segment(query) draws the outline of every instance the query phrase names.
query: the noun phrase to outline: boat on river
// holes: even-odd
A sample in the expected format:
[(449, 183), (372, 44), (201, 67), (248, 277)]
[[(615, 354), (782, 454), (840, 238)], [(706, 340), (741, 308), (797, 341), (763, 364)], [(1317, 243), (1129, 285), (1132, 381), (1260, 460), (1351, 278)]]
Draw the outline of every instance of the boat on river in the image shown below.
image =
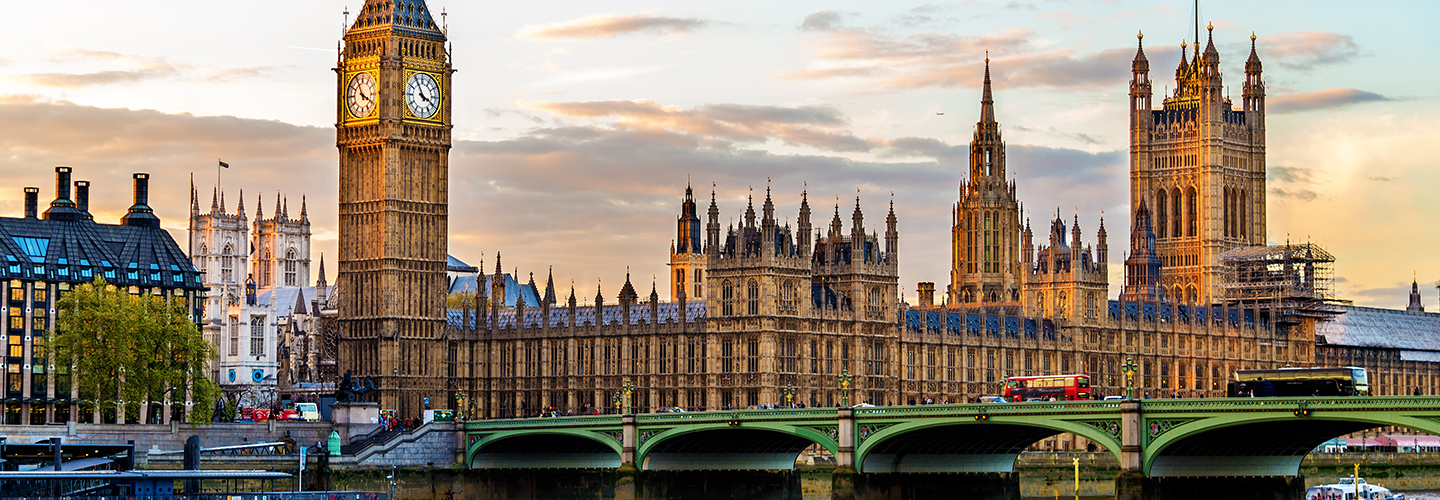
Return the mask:
[(1354, 476), (1341, 478), (1337, 483), (1315, 486), (1306, 489), (1305, 500), (1405, 500), (1404, 493), (1394, 493), (1382, 486), (1369, 484), (1362, 477), (1357, 480)]

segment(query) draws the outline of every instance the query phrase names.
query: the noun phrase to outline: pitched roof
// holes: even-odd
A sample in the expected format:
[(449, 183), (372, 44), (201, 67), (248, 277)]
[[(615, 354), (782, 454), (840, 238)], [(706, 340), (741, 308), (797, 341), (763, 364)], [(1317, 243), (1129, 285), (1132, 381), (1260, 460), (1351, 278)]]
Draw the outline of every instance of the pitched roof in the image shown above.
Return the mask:
[(198, 272), (168, 232), (158, 227), (103, 224), (88, 220), (64, 221), (33, 218), (0, 218), (0, 254), (6, 265), (0, 267), (0, 278), (25, 279), (68, 282), (91, 282), (95, 276), (102, 276), (110, 283), (121, 286), (176, 288), (191, 290), (203, 289)]

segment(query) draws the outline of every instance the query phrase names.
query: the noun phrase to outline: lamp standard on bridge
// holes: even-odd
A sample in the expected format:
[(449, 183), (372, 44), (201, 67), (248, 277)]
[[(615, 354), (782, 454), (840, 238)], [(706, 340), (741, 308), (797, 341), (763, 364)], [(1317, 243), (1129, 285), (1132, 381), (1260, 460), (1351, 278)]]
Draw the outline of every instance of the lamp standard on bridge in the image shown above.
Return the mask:
[(613, 405), (617, 413), (621, 413), (622, 407), (622, 394), (618, 391), (613, 394), (612, 401)]
[(1138, 367), (1133, 358), (1127, 357), (1125, 362), (1121, 367), (1123, 373), (1125, 378), (1126, 388), (1126, 399), (1134, 399), (1134, 376), (1138, 369)]
[(782, 392), (785, 398), (787, 404), (787, 408), (794, 409), (793, 398), (794, 400), (795, 390), (792, 384), (787, 384), (786, 388)]
[(836, 377), (842, 389), (842, 407), (849, 407), (848, 387), (853, 377), (848, 372), (848, 368), (842, 368), (842, 373)]
[(629, 379), (626, 378), (621, 388), (623, 390), (624, 398), (624, 414), (632, 414), (631, 401), (632, 403), (631, 396), (635, 388)]

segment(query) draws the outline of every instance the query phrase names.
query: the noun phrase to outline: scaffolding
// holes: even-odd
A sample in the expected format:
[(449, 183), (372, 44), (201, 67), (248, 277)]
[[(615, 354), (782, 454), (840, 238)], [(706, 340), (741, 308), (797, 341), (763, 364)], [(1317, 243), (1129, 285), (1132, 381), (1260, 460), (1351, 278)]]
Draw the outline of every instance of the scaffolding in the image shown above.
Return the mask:
[(1254, 307), (1271, 310), (1276, 320), (1282, 323), (1297, 324), (1304, 318), (1326, 319), (1344, 311), (1340, 306), (1346, 302), (1335, 298), (1333, 288), (1333, 267), (1336, 257), (1314, 243), (1237, 247), (1218, 256), (1224, 266), (1223, 299), (1227, 304)]

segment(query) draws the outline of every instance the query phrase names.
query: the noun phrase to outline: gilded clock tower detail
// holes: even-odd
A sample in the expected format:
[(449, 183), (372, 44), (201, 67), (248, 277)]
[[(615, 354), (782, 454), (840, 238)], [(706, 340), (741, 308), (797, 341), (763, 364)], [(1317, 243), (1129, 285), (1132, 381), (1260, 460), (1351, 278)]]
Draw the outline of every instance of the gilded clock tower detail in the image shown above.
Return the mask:
[(358, 379), (373, 376), (379, 389), (376, 401), (407, 416), (419, 416), (426, 397), (436, 409), (449, 406), (439, 359), (444, 347), (440, 336), (445, 324), (448, 181), (448, 154), (451, 147), (451, 62), (445, 45), (446, 35), (430, 14), (424, 0), (367, 0), (345, 34), (337, 66), (337, 147), (339, 151), (339, 225), (339, 365)]

